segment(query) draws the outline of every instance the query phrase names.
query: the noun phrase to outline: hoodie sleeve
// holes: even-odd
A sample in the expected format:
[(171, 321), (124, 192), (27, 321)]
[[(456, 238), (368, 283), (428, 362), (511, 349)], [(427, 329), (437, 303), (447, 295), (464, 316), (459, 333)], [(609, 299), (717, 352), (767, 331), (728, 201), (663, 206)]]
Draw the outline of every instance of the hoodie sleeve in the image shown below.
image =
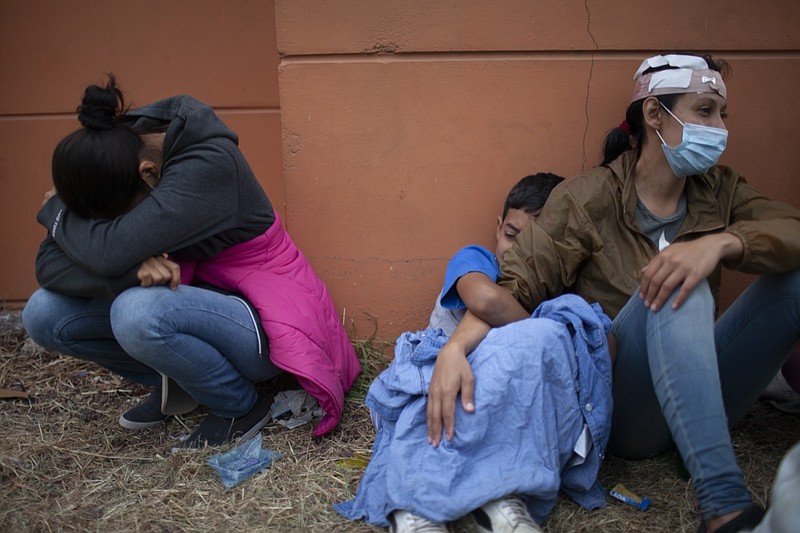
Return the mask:
[[(235, 227), (239, 221), (240, 198), (236, 163), (230, 152), (236, 146), (228, 139), (199, 144), (183, 151), (165, 163), (160, 184), (148, 197), (126, 214), (112, 220), (84, 219), (69, 213), (57, 196), (50, 199), (38, 216), (39, 222), (46, 227), (57, 244), (75, 263), (100, 276), (116, 277), (124, 275), (147, 258), (166, 252), (174, 252), (196, 244)], [(215, 243), (219, 249), (209, 250), (209, 255), (217, 253), (224, 243)]]
[(124, 275), (147, 258), (166, 252), (182, 259), (195, 259), (213, 256), (232, 245), (247, 241), (267, 230), (276, 219), (268, 198), (238, 147), (238, 137), (217, 116), (211, 107), (188, 96), (172, 97), (127, 113), (135, 120), (153, 120), (170, 123), (163, 144), (164, 163), (159, 184), (142, 202), (125, 214), (113, 220), (97, 220), (83, 219), (68, 212), (56, 196), (40, 212), (38, 219), (65, 254), (77, 264), (100, 276), (115, 277)]
[(78, 265), (67, 256), (49, 234), (41, 243), (36, 258), (36, 277), (41, 287), (64, 294), (74, 296), (96, 298), (113, 298), (126, 289), (140, 284), (137, 277), (138, 266), (121, 276), (115, 277), (107, 277), (98, 275)]

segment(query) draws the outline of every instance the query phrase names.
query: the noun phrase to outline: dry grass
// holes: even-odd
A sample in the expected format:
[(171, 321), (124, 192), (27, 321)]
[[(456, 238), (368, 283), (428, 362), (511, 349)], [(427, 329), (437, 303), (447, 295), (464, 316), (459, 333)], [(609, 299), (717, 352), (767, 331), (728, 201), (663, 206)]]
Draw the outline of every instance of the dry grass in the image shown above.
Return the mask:
[[(25, 390), (31, 398), (0, 401), (0, 531), (295, 531), (344, 532), (377, 531), (366, 524), (345, 521), (332, 510), (331, 504), (351, 497), (362, 472), (341, 462), (357, 454), (369, 456), (374, 435), (367, 411), (361, 403), (370, 380), (385, 364), (381, 344), (371, 341), (356, 343), (366, 371), (348, 397), (345, 419), (334, 433), (318, 442), (311, 438), (309, 425), (291, 431), (273, 424), (264, 429), (264, 446), (285, 454), (283, 460), (227, 492), (207, 462), (212, 452), (170, 454), (178, 436), (187, 433), (200, 421), (201, 413), (174, 418), (159, 429), (131, 433), (116, 424), (119, 414), (146, 391), (89, 364), (40, 350), (26, 342), (14, 314), (0, 312), (0, 388)], [(546, 531), (694, 531), (698, 520), (691, 486), (676, 475), (674, 453), (648, 460), (631, 462), (609, 457), (600, 474), (607, 489), (619, 482), (653, 502), (650, 510), (643, 513), (612, 499), (605, 511), (585, 512), (563, 496), (546, 526)], [(733, 434), (740, 462), (756, 498), (765, 504), (776, 467), (785, 452), (800, 436), (800, 420), (759, 404)], [(456, 531), (468, 531), (469, 522), (464, 520), (455, 525)]]

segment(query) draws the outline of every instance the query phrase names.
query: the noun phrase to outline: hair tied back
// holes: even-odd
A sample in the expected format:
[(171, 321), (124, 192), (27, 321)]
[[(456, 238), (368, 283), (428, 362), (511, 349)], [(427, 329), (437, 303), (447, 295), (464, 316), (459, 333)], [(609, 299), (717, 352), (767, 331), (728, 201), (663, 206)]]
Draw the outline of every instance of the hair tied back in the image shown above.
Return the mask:
[(112, 129), (116, 123), (119, 115), (124, 112), (124, 98), (121, 90), (117, 87), (114, 75), (110, 72), (105, 87), (90, 85), (85, 89), (81, 105), (77, 109), (79, 122), (87, 129), (101, 131)]

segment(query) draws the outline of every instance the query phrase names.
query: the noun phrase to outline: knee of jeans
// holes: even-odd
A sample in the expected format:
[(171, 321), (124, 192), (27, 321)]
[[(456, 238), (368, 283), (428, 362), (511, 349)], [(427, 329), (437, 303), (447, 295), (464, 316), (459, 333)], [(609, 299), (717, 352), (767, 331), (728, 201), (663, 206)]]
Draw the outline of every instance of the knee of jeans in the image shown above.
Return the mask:
[[(705, 308), (710, 309), (712, 313), (715, 306), (714, 297), (710, 285), (706, 279), (703, 279), (697, 284), (681, 307), (686, 309), (697, 308)], [(677, 297), (679, 291), (677, 288), (670, 297), (665, 307), (671, 304), (675, 297)]]
[(52, 293), (44, 289), (38, 289), (28, 300), (21, 314), (23, 326), (28, 336), (36, 343), (43, 346), (50, 347), (54, 330), (55, 322), (58, 318), (53, 311), (54, 307), (51, 303), (52, 297)]
[(127, 290), (117, 296), (112, 304), (110, 312), (111, 326), (115, 337), (122, 347), (130, 353), (135, 353), (135, 347), (141, 343), (158, 338), (162, 314), (165, 306), (161, 304), (161, 292), (158, 287), (146, 288), (136, 287)]

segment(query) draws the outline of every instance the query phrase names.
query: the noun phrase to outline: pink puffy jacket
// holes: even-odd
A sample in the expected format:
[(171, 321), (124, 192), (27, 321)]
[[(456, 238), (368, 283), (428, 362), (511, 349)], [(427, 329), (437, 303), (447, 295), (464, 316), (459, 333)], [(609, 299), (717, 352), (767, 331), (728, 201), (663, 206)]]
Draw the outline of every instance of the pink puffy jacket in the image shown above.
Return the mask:
[(205, 282), (221, 289), (239, 293), (257, 309), (269, 342), (269, 357), (275, 365), (295, 375), (301, 386), (317, 400), (325, 415), (312, 432), (317, 436), (330, 432), (340, 421), (344, 405), (344, 396), (360, 372), (360, 366), (353, 347), (346, 334), (326, 287), (283, 227), (276, 213), (276, 220), (265, 233), (249, 241), (231, 247), (214, 257), (191, 263), (181, 262), (182, 283)]

